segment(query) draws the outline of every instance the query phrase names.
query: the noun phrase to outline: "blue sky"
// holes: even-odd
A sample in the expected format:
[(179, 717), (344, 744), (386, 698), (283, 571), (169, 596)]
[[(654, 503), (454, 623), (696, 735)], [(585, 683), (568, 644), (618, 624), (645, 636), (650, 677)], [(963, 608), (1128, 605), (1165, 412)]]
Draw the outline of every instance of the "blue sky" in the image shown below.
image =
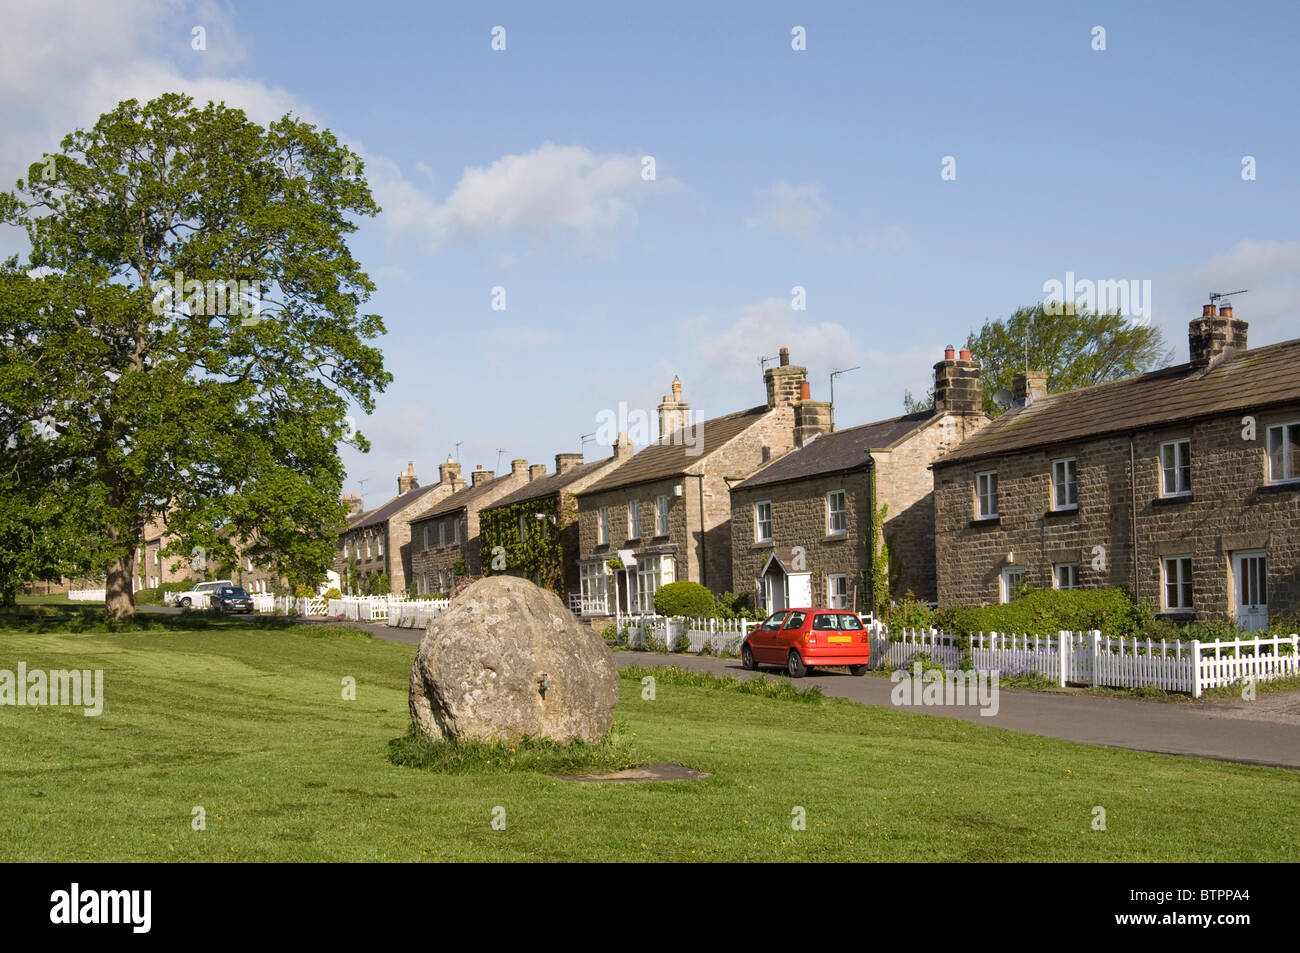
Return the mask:
[[(457, 442), (466, 467), (519, 457), (550, 464), (620, 402), (652, 412), (676, 373), (695, 412), (711, 417), (763, 401), (759, 359), (787, 345), (823, 400), (833, 367), (863, 366), (836, 380), (837, 422), (842, 427), (899, 414), (904, 388), (923, 394), (942, 349), (985, 321), (1041, 299), (1049, 279), (1150, 280), (1152, 318), (1184, 361), (1187, 325), (1211, 290), (1251, 289), (1235, 302), (1256, 346), (1297, 336), (1292, 302), (1300, 292), (1296, 8), (1292, 3), (908, 3), (879, 8), (853, 3), (608, 4), (236, 3), (107, 0), (99, 3), (17, 3), (0, 44), (0, 119), (9, 131), (0, 170), (11, 183), (21, 167), (122, 98), (178, 89), (241, 106), (261, 122), (290, 110), (329, 127), (366, 157), (368, 177), (384, 212), (355, 233), (353, 249), (380, 287), (371, 303), (390, 329), (380, 343), (396, 380), (360, 428), (374, 443), (369, 456), (345, 450), (350, 490), (380, 504), (409, 459), (425, 483)], [(792, 287), (806, 288), (807, 310), (790, 308)], [(505, 27), (506, 50), (491, 50), (493, 26)], [(806, 51), (791, 50), (793, 27), (806, 29)], [(207, 50), (192, 50), (192, 27), (204, 27)], [(1242, 157), (1255, 157), (1256, 179), (1242, 180)], [(493, 288), (506, 288), (506, 310), (491, 309)], [(955, 158), (956, 179), (941, 179), (943, 156)], [(654, 157), (656, 180), (642, 180), (643, 156)], [(1105, 50), (1093, 50), (1093, 27), (1105, 27)], [(22, 247), (16, 234), (3, 235), (4, 252)], [(588, 459), (610, 452), (588, 442)]]

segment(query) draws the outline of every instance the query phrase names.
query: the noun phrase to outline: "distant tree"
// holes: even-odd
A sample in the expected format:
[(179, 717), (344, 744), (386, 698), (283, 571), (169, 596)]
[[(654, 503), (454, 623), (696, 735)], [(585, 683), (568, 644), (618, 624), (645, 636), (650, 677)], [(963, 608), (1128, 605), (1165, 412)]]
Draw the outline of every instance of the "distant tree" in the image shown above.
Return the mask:
[(0, 333), (10, 349), (0, 381), (0, 406), (16, 402), (25, 425), (47, 419), (55, 435), (44, 463), (70, 483), (65, 502), (91, 542), (84, 553), (106, 577), (107, 609), (114, 617), (131, 618), (136, 547), (150, 518), (164, 517), (177, 542), (164, 554), (186, 556), (198, 545), (212, 566), (223, 562), (235, 540), (256, 540), (244, 555), (290, 581), (314, 580), (332, 561), (346, 510), (338, 501), (343, 473), (337, 443), (369, 448), (346, 416), (351, 405), (371, 411), (374, 393), (391, 381), (379, 351), (366, 343), (385, 331), (381, 317), (360, 310), (375, 288), (345, 243), (358, 218), (378, 213), (356, 156), (327, 132), (287, 115), (265, 129), (223, 104), (196, 107), (186, 95), (166, 94), (143, 105), (132, 99), (62, 140), (60, 151), (33, 163), (14, 193), (0, 193), (0, 220), (25, 228), (31, 248), (26, 266), (11, 268), (8, 278), (35, 307), (0, 309)]
[(915, 399), (909, 389), (904, 392), (904, 413), (908, 415), (932, 411), (935, 407), (935, 394), (933, 385), (931, 385), (923, 399)]
[(1076, 310), (1067, 303), (1062, 314), (1051, 315), (1044, 304), (1020, 308), (1005, 320), (986, 321), (978, 333), (971, 332), (965, 345), (981, 363), (981, 383), (984, 411), (993, 417), (1005, 411), (992, 400), (999, 389), (1011, 389), (1014, 374), (1027, 368), (1046, 372), (1048, 392), (1053, 393), (1089, 386), (1149, 371), (1168, 364), (1172, 357), (1157, 326), (1137, 326), (1118, 313), (1108, 314)]

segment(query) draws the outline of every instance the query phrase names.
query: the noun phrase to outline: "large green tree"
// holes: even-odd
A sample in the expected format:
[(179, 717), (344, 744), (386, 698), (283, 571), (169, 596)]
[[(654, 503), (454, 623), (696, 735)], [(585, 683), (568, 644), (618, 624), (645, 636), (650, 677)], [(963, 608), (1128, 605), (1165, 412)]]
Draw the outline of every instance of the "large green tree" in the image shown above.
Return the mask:
[[(985, 412), (994, 417), (1008, 409), (993, 401), (998, 390), (1011, 390), (1015, 373), (1028, 369), (1046, 372), (1049, 394), (1089, 386), (1152, 370), (1167, 364), (1172, 356), (1158, 327), (1137, 324), (1117, 313), (1108, 314), (1078, 309), (1068, 302), (1054, 315), (1046, 304), (1020, 308), (1006, 319), (986, 320), (978, 332), (970, 332), (965, 345), (980, 362), (982, 397)], [(933, 387), (923, 401), (904, 393), (905, 413), (934, 407)]]
[(338, 442), (369, 448), (347, 417), (350, 405), (371, 411), (374, 393), (391, 381), (378, 350), (366, 342), (383, 333), (382, 318), (361, 310), (375, 288), (346, 245), (359, 217), (378, 214), (358, 158), (328, 132), (287, 115), (264, 129), (224, 103), (198, 106), (187, 96), (166, 94), (148, 103), (126, 100), (92, 127), (66, 135), (58, 152), (33, 163), (13, 193), (0, 194), (0, 216), (27, 229), (30, 259), (6, 274), (39, 307), (0, 309), (9, 350), (0, 379), (0, 403), (12, 408), (10, 433), (44, 422), (42, 460), (69, 481), (63, 503), (92, 543), (83, 553), (105, 576), (109, 614), (130, 618), (136, 546), (149, 519), (162, 515), (180, 539), (169, 554), (188, 559), (196, 547), (212, 565), (232, 558), (237, 544), (257, 563), (295, 579), (317, 576), (333, 559), (336, 528), (346, 513), (338, 501), (343, 475)]

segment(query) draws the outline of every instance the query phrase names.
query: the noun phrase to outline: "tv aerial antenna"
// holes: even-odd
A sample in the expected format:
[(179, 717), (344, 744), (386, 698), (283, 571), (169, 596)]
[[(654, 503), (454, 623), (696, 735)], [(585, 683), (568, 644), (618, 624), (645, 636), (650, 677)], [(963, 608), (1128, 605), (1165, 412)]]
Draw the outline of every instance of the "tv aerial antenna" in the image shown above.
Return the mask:
[(1236, 294), (1247, 293), (1248, 289), (1240, 290), (1226, 293), (1212, 292), (1209, 297), (1212, 305), (1216, 304), (1219, 300)]

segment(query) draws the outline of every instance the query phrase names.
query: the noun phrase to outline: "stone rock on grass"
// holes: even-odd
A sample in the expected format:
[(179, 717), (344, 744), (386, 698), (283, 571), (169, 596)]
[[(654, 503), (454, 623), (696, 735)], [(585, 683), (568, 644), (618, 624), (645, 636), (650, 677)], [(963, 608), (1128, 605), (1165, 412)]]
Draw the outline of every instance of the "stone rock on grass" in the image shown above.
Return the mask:
[(612, 652), (591, 628), (579, 622), (557, 595), (519, 577), (494, 576), (478, 580), (450, 601), (449, 607), (428, 624), (410, 674), (410, 712), (415, 725), (434, 739), (516, 741), (523, 737), (600, 742), (610, 730), (617, 698), (617, 672)]

